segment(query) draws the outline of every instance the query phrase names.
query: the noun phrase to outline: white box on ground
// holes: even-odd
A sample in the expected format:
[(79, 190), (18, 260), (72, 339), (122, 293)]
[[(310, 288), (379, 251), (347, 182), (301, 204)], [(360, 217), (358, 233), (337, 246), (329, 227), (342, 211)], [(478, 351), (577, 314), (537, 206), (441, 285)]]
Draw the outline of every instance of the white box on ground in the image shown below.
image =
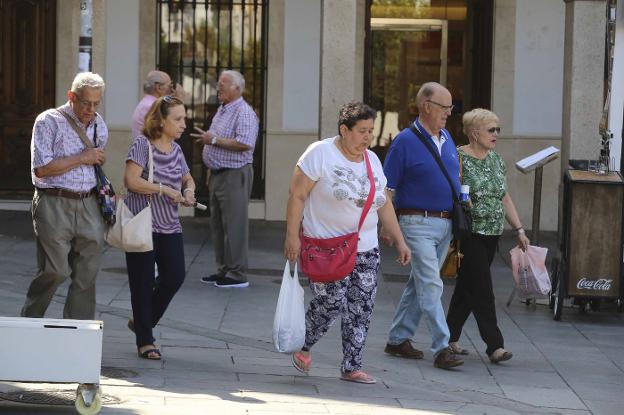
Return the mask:
[(12, 317), (0, 317), (0, 380), (13, 381), (53, 382), (72, 383), (90, 383), (99, 384), (100, 380), (103, 328), (103, 321)]

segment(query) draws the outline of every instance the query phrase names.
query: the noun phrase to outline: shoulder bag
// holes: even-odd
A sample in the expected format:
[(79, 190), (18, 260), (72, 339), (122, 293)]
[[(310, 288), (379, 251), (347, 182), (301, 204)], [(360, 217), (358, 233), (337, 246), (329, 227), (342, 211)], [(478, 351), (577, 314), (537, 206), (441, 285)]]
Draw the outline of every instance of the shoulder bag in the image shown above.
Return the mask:
[[(116, 195), (109, 179), (108, 179), (100, 165), (94, 165), (96, 179), (97, 181), (97, 195), (101, 213), (105, 223), (110, 226), (114, 225), (116, 220)], [(57, 107), (57, 111), (61, 113), (66, 119), (71, 127), (78, 135), (83, 142), (88, 148), (92, 148), (96, 147), (96, 141), (97, 123), (94, 125), (93, 144), (88, 138), (85, 131), (83, 129), (79, 128), (74, 119), (73, 119), (66, 113)]]
[(442, 172), (445, 176), (451, 189), (453, 198), (452, 221), (453, 234), (456, 240), (460, 240), (465, 239), (471, 235), (472, 231), (472, 219), (468, 207), (461, 203), (460, 202), (452, 181), (437, 151), (433, 148), (431, 144), (416, 127), (412, 124), (410, 128), (413, 133), (419, 138), (432, 155), (437, 163)]
[(373, 202), (375, 191), (375, 182), (367, 152), (364, 155), (368, 177), (370, 184), (369, 194), (359, 220), (358, 231), (349, 234), (325, 239), (305, 236), (302, 229), (300, 233), (301, 246), (300, 257), (301, 271), (306, 274), (311, 281), (322, 283), (337, 281), (343, 279), (353, 271), (357, 255), (357, 247), (359, 232)]
[[(107, 230), (105, 237), (107, 243), (126, 252), (145, 252), (153, 250), (151, 195), (148, 195), (148, 202), (147, 206), (134, 216), (130, 210), (122, 199), (117, 205), (117, 220), (115, 224)], [(153, 156), (151, 144), (148, 141), (148, 182), (153, 183)]]
[[(456, 278), (458, 275), (459, 269), (461, 265), (461, 261), (464, 256), (460, 249), (460, 241), (456, 239), (453, 239), (450, 244), (446, 257), (441, 268), (440, 273), (441, 277), (446, 278)], [(460, 182), (463, 182), (462, 176), (462, 170), (463, 170), (461, 153), (458, 152), (459, 160), (460, 178)]]

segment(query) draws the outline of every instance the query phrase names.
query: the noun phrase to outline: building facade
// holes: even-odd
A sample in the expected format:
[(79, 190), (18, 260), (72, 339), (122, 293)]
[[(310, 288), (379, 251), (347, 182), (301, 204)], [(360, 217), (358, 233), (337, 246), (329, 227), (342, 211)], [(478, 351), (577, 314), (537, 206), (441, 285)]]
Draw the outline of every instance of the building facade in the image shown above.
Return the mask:
[[(110, 130), (106, 171), (120, 190), (126, 153), (132, 139), (130, 126), (132, 111), (142, 95), (142, 83), (146, 73), (155, 68), (165, 70), (190, 93), (187, 102), (189, 128), (206, 125), (217, 106), (215, 88), (218, 72), (231, 67), (244, 73), (248, 86), (245, 96), (258, 113), (262, 125), (254, 162), (255, 180), (249, 216), (260, 219), (284, 221), (289, 180), (298, 157), (313, 141), (337, 134), (337, 109), (348, 100), (364, 100), (380, 111), (376, 124), (374, 150), (382, 157), (392, 137), (416, 117), (414, 98), (419, 85), (432, 79), (448, 86), (458, 111), (452, 115), (448, 126), (458, 142), (465, 141), (461, 134), (461, 113), (478, 106), (492, 109), (501, 118), (502, 133), (496, 147), (507, 163), (509, 188), (525, 225), (530, 227), (534, 177), (515, 170), (514, 162), (551, 145), (562, 149), (562, 157), (545, 166), (542, 198), (541, 230), (557, 230), (560, 175), (569, 158), (596, 159), (599, 145), (598, 126), (604, 101), (606, 0), (126, 0), (92, 0), (92, 70), (102, 75), (107, 85), (101, 110)], [(27, 198), (31, 193), (29, 159), (30, 128), (38, 111), (63, 104), (73, 76), (77, 73), (82, 0), (46, 0), (22, 2), (2, 0), (3, 59), (0, 69), (0, 198)], [(180, 141), (197, 182), (206, 183), (198, 145), (185, 135)], [(613, 104), (614, 151), (620, 152), (622, 104)], [(25, 29), (29, 22), (36, 30)]]

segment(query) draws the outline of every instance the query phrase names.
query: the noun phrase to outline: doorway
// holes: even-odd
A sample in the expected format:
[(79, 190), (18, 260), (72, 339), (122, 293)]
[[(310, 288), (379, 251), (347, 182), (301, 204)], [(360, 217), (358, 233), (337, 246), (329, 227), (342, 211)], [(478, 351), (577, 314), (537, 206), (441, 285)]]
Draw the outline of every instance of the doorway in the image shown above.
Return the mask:
[(37, 115), (43, 111), (54, 106), (55, 88), (56, 42), (56, 0), (0, 0), (0, 191), (3, 198), (27, 198), (32, 196), (32, 185), (30, 171), (30, 145), (32, 126)]
[(492, 19), (493, 13), (493, 0), (369, 0), (365, 61), (366, 67), (364, 93), (366, 102), (378, 110), (372, 149), (383, 159), (392, 139), (419, 116), (414, 98), (424, 82), (435, 81), (447, 87), (453, 96), (454, 110), (447, 122), (447, 128), (458, 145), (467, 142), (461, 131), (461, 117), (464, 112), (477, 106), (488, 108), (490, 104)]

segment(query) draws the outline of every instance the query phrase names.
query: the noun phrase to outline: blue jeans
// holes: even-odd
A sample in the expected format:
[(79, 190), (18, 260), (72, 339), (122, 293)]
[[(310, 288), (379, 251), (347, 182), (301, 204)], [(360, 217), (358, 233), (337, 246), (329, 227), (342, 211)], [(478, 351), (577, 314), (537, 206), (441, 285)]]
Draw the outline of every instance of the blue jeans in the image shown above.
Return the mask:
[(443, 285), (439, 271), (447, 253), (452, 234), (452, 225), (450, 219), (446, 219), (413, 215), (402, 215), (399, 219), (400, 227), (412, 254), (410, 276), (395, 314), (389, 334), (389, 344), (397, 345), (409, 339), (415, 334), (421, 317), (424, 312), (432, 338), (431, 350), (435, 356), (449, 345), (449, 329), (446, 321), (441, 299), (443, 291)]

